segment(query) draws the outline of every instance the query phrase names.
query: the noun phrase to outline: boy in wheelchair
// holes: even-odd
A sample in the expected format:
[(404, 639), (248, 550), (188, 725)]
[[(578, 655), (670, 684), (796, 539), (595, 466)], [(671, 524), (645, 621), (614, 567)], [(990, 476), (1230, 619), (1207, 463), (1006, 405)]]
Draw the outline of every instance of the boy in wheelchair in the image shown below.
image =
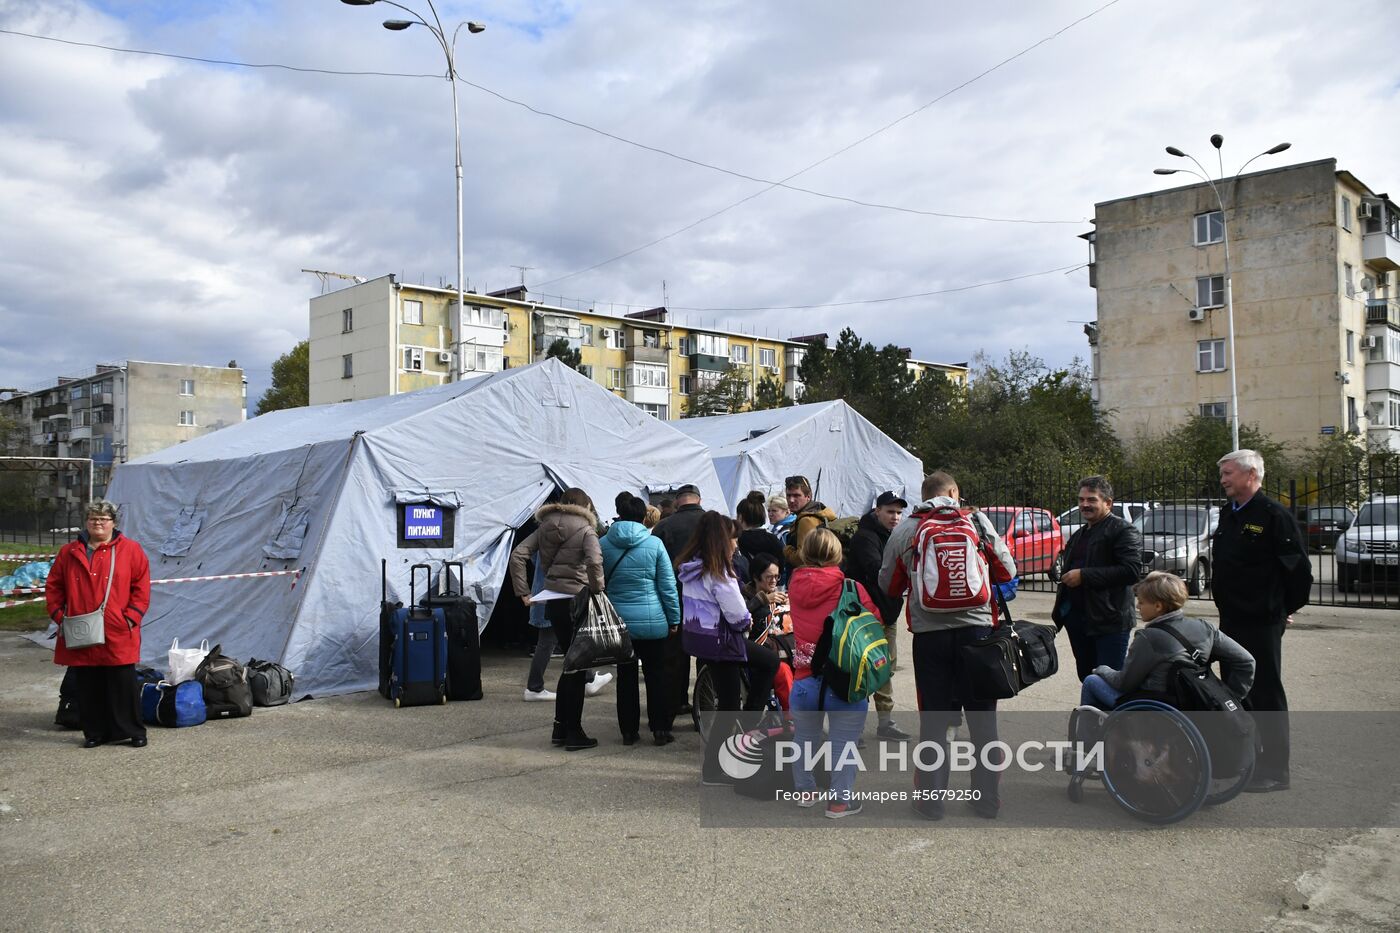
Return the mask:
[(1126, 695), (1149, 695), (1174, 703), (1173, 686), (1170, 682), (1171, 662), (1187, 653), (1180, 642), (1167, 629), (1174, 630), (1204, 657), (1220, 662), (1221, 680), (1237, 698), (1245, 697), (1254, 681), (1255, 659), (1236, 642), (1204, 620), (1185, 616), (1182, 611), (1188, 595), (1185, 583), (1173, 574), (1154, 571), (1135, 587), (1136, 607), (1144, 625), (1135, 634), (1121, 671), (1101, 665), (1083, 681), (1080, 704), (1110, 710)]

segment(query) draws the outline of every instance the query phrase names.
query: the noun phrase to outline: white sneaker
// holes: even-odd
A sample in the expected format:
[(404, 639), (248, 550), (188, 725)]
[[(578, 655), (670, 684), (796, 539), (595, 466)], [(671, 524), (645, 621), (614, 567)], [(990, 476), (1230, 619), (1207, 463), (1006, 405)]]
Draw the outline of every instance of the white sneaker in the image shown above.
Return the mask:
[(819, 802), (820, 796), (819, 792), (814, 791), (799, 791), (796, 801), (797, 807), (806, 809), (814, 806)]
[(613, 673), (596, 673), (593, 682), (586, 684), (586, 694), (589, 696), (595, 696), (599, 693), (613, 680)]
[(546, 689), (542, 689), (538, 691), (532, 691), (527, 688), (524, 692), (524, 699), (526, 702), (539, 701), (554, 701), (556, 697), (555, 693)]

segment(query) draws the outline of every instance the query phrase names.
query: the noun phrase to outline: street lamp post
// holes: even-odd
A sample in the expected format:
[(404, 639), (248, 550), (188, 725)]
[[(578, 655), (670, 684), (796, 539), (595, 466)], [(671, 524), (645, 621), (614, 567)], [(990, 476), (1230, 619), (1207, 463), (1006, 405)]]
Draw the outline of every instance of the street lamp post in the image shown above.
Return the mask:
[(380, 1), (404, 11), (414, 18), (410, 20), (385, 20), (382, 27), (392, 31), (402, 31), (415, 24), (421, 25), (437, 39), (445, 55), (447, 66), (447, 76), (452, 92), (453, 127), (454, 139), (456, 203), (457, 291), (458, 295), (455, 350), (456, 365), (453, 371), (453, 381), (459, 378), (464, 369), (462, 362), (462, 341), (465, 314), (464, 299), (464, 268), (463, 179), (455, 57), (455, 46), (459, 32), (464, 26), (472, 35), (485, 31), (485, 25), (474, 21), (460, 22), (454, 29), (449, 39), (432, 0), (425, 0), (434, 19), (431, 24), (415, 11), (392, 0), (342, 0), (346, 5), (368, 6)]
[[(1197, 166), (1200, 172), (1184, 169), (1155, 169), (1153, 174), (1168, 175), (1183, 172), (1199, 177), (1210, 187), (1220, 209), (1224, 250), (1224, 285), (1227, 319), (1231, 400), (1231, 420), (1232, 450), (1240, 449), (1240, 421), (1238, 395), (1231, 271), (1228, 228), (1224, 203), (1216, 182), (1211, 179), (1207, 170), (1194, 157), (1174, 146), (1168, 146), (1165, 150), (1169, 155), (1188, 159)], [(1234, 203), (1239, 177), (1250, 163), (1263, 156), (1281, 153), (1291, 147), (1291, 143), (1283, 142), (1248, 159), (1234, 175), (1234, 186), (1232, 190), (1232, 203)], [(1223, 182), (1223, 135), (1213, 134), (1210, 138), (1211, 145), (1217, 150), (1219, 170)]]

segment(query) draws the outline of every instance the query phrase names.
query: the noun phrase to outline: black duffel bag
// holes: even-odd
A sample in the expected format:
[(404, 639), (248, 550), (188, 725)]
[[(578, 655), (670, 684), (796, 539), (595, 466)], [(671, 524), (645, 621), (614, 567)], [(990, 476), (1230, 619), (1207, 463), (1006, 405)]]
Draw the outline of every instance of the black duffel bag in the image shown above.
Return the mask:
[(998, 623), (989, 633), (976, 641), (962, 646), (958, 658), (958, 696), (965, 701), (983, 701), (1007, 699), (1016, 696), (1023, 687), (1021, 641), (1001, 590), (994, 586), (992, 590), (1000, 612)]
[(1057, 630), (1052, 626), (1017, 621), (1013, 626), (1017, 637), (1020, 662), (1019, 672), (1022, 690), (1057, 673), (1059, 666), (1056, 639)]

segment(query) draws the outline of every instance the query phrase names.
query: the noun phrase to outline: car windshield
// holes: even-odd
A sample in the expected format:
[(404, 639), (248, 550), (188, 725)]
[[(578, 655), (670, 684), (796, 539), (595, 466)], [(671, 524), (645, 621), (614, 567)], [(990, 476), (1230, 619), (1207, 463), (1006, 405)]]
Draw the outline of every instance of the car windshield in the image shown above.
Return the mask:
[(1383, 503), (1367, 503), (1362, 506), (1358, 516), (1356, 524), (1363, 526), (1392, 526), (1400, 524), (1400, 502), (1385, 502)]
[(1010, 524), (1013, 513), (1010, 511), (989, 511), (985, 513), (991, 520), (998, 535), (1004, 537)]
[(1135, 522), (1145, 535), (1198, 535), (1207, 528), (1209, 512), (1205, 508), (1163, 508), (1152, 510), (1139, 517)]
[(1312, 508), (1307, 511), (1307, 516), (1309, 521), (1318, 522), (1322, 521), (1343, 522), (1347, 520), (1347, 509), (1339, 507), (1324, 507), (1322, 508)]

